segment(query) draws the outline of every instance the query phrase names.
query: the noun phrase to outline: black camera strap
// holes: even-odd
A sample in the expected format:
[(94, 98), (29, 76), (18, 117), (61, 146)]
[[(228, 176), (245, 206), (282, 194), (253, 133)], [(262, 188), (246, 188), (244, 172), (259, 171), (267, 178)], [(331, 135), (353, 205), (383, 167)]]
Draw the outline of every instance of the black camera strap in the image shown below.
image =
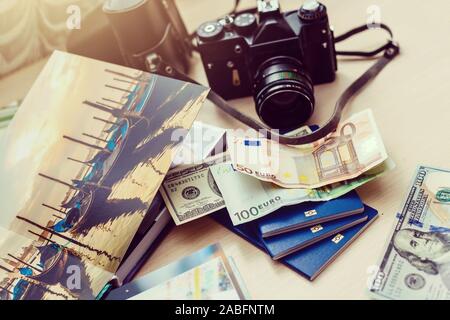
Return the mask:
[[(362, 75), (349, 86), (338, 99), (332, 116), (327, 122), (316, 131), (308, 135), (299, 137), (281, 135), (262, 124), (258, 121), (242, 113), (236, 109), (214, 91), (209, 92), (208, 99), (225, 112), (236, 119), (262, 134), (264, 134), (267, 138), (276, 140), (283, 144), (292, 145), (300, 145), (312, 143), (325, 137), (336, 130), (341, 120), (343, 110), (351, 99), (383, 70), (400, 52), (400, 47), (393, 41), (391, 30), (385, 25), (382, 24), (376, 27), (388, 31), (391, 37), (387, 44), (373, 51), (368, 52), (354, 51), (345, 51), (337, 52), (338, 55), (349, 56), (372, 57), (384, 51), (384, 54)], [(158, 56), (153, 55), (147, 59), (147, 66), (151, 72), (176, 78), (181, 80), (198, 84), (200, 84), (183, 73), (178, 71), (167, 64)], [(365, 25), (360, 27), (353, 29), (341, 36), (336, 38), (336, 42), (343, 41), (356, 34), (373, 28), (369, 26)]]

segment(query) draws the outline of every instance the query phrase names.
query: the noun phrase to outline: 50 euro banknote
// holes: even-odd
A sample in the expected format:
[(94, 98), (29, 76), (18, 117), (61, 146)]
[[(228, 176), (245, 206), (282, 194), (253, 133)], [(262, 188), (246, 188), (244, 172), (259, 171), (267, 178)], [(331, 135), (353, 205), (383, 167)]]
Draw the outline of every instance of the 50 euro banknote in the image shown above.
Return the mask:
[(263, 138), (252, 138), (241, 136), (229, 131), (227, 137), (229, 152), (234, 168), (243, 173), (264, 181), (271, 182), (285, 188), (306, 188), (311, 189), (354, 178), (384, 162), (388, 157), (387, 153), (377, 127), (371, 110), (366, 110), (352, 116), (347, 120), (341, 123), (335, 132), (327, 137), (311, 144), (300, 146), (292, 146), (282, 145), (275, 141)]

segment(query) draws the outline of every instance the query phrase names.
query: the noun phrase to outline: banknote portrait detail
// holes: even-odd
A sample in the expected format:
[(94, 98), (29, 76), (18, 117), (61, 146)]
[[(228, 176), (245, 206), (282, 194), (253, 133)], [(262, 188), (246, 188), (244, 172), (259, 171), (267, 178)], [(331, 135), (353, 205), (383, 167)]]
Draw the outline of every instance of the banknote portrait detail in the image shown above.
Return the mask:
[(395, 232), (393, 239), (393, 244), (394, 248), (401, 257), (405, 259), (413, 266), (419, 270), (431, 275), (440, 275), (448, 290), (450, 290), (450, 234), (445, 234), (437, 232), (423, 232), (412, 229), (403, 229)]

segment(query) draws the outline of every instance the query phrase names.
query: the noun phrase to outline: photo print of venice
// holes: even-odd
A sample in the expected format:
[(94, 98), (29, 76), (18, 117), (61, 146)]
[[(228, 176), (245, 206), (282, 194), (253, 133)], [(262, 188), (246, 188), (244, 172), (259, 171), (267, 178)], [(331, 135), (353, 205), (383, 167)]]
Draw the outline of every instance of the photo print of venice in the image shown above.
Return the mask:
[(189, 130), (208, 94), (207, 88), (61, 52), (55, 51), (24, 101), (0, 145), (0, 286), (0, 300), (81, 299), (94, 299), (116, 271), (172, 162), (182, 138)]

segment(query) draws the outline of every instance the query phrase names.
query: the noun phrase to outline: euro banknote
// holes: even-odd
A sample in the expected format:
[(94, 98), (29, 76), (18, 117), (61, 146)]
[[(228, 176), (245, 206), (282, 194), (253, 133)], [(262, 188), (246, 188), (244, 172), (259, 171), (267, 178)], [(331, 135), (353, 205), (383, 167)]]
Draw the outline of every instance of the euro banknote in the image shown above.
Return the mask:
[[(226, 207), (234, 225), (242, 224), (262, 217), (273, 212), (283, 206), (297, 204), (308, 201), (327, 201), (343, 195), (373, 180), (394, 167), (393, 161), (388, 160), (357, 178), (316, 189), (286, 189), (254, 178), (234, 170), (226, 153), (208, 159), (203, 164), (184, 167), (169, 172), (161, 187), (160, 191), (168, 209), (177, 225), (183, 224), (205, 216)], [(251, 208), (260, 208), (257, 213)]]
[(394, 167), (394, 163), (389, 159), (380, 165), (370, 170), (356, 178), (346, 181), (336, 183), (316, 189), (290, 189), (282, 188), (274, 184), (256, 179), (248, 175), (243, 174), (233, 168), (233, 165), (228, 163), (216, 164), (210, 168), (215, 182), (221, 193), (233, 224), (237, 225), (249, 222), (265, 216), (279, 209), (284, 206), (293, 205), (309, 201), (328, 201), (339, 197), (373, 180)]
[(263, 138), (251, 138), (232, 131), (227, 131), (227, 141), (231, 160), (235, 169), (243, 173), (264, 181), (271, 182), (285, 188), (304, 188), (311, 189), (354, 178), (384, 162), (388, 157), (387, 153), (377, 127), (371, 110), (366, 110), (352, 116), (347, 120), (342, 122), (334, 133), (325, 138), (311, 144), (297, 147), (282, 145), (275, 141)]

